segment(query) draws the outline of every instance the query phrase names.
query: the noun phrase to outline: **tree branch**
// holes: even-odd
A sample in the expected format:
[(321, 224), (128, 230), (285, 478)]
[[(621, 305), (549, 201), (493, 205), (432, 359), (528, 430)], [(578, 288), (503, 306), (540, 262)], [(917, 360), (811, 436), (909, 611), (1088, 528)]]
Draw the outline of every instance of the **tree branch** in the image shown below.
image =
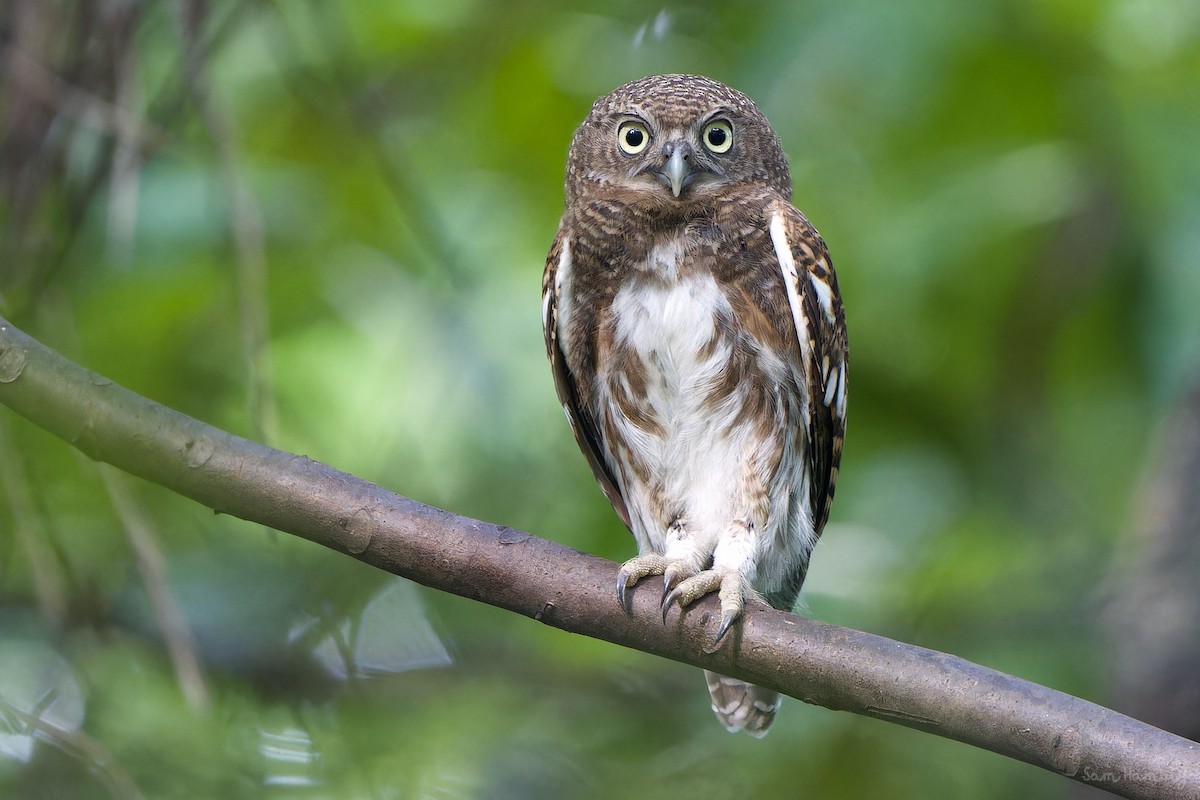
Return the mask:
[(664, 626), (659, 615), (659, 585), (638, 586), (632, 616), (622, 612), (614, 598), (616, 564), (528, 534), (426, 506), (314, 461), (237, 437), (150, 401), (64, 359), (0, 318), (0, 402), (92, 457), (131, 472), (219, 511), (289, 532), (419, 583), (523, 614), (546, 624), (751, 681), (808, 702), (886, 720), (991, 750), (1131, 798), (1200, 798), (1200, 745), (1088, 702), (936, 651), (794, 616), (755, 602), (748, 603), (744, 619), (718, 647), (712, 642), (719, 609), (710, 595)]

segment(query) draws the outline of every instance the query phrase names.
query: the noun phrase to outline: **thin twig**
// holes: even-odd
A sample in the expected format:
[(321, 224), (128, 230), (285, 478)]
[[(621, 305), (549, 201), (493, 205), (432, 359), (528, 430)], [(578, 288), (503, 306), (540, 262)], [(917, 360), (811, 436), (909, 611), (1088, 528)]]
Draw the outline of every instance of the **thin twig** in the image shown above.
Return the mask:
[(34, 591), (40, 611), (53, 626), (59, 626), (66, 615), (67, 603), (64, 574), (49, 544), (44, 522), (35, 509), (32, 490), (19, 454), (11, 445), (4, 420), (0, 419), (0, 488), (12, 522), (11, 528), (27, 559), (33, 578)]
[(140, 577), (147, 594), (148, 602), (163, 637), (180, 687), (186, 701), (191, 708), (200, 712), (207, 711), (210, 704), (209, 693), (192, 631), (169, 586), (166, 562), (153, 529), (136, 500), (125, 484), (126, 477), (105, 465), (100, 465), (99, 472), (132, 548)]
[(238, 156), (231, 123), (208, 79), (207, 49), (200, 34), (205, 17), (204, 4), (189, 0), (182, 4), (180, 24), (186, 86), (217, 149), (222, 184), (226, 195), (227, 215), (234, 242), (239, 322), (251, 396), (250, 408), (258, 438), (274, 442), (276, 430), (273, 369), (269, 349), (268, 270), (265, 252), (263, 215), (253, 194), (238, 170)]
[[(29, 713), (0, 698), (0, 712), (23, 723), (25, 731), (39, 733), (39, 738), (55, 746), (78, 760), (92, 772), (97, 774), (111, 795), (119, 800), (141, 800), (145, 797), (130, 775), (105, 745), (82, 730), (71, 730), (60, 727), (43, 717), (44, 708), (36, 708)], [(43, 706), (53, 701), (51, 697), (43, 699)]]

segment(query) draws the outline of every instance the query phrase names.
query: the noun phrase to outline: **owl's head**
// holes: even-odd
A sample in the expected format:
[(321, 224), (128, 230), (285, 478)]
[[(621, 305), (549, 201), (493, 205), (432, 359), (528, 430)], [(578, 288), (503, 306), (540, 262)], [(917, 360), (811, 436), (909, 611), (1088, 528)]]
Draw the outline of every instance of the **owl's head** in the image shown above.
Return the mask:
[(790, 197), (791, 183), (787, 160), (767, 119), (749, 97), (723, 84), (701, 76), (672, 74), (651, 76), (628, 83), (598, 99), (575, 134), (570, 151), (566, 184), (568, 204), (606, 187), (626, 190), (657, 205), (665, 202), (688, 203), (714, 196), (723, 187), (739, 184), (758, 184), (773, 188), (786, 198)]

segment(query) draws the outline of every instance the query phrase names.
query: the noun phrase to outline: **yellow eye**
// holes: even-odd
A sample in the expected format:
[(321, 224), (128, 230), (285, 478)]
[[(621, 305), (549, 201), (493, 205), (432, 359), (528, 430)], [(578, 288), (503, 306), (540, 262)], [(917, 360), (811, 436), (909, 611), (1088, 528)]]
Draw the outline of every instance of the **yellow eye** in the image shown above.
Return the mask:
[(639, 122), (628, 121), (619, 125), (617, 133), (618, 143), (622, 151), (629, 155), (637, 155), (646, 149), (650, 141), (650, 134), (645, 125)]
[(702, 138), (706, 148), (712, 152), (719, 154), (727, 152), (731, 148), (733, 141), (733, 132), (730, 123), (724, 120), (719, 120), (710, 123), (705, 127)]

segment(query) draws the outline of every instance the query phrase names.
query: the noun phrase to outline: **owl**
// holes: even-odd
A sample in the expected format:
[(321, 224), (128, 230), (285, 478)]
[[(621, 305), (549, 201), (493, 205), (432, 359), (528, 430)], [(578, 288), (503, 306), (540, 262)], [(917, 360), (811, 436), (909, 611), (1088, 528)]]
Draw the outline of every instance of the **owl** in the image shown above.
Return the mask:
[[(759, 597), (778, 609), (791, 610), (805, 577), (811, 553), (827, 519), (838, 473), (846, 417), (848, 348), (842, 303), (826, 244), (808, 220), (792, 204), (788, 161), (771, 126), (751, 98), (714, 80), (694, 75), (658, 75), (633, 81), (598, 99), (572, 139), (567, 163), (565, 208), (543, 275), (543, 325), (555, 386), (574, 435), (604, 493), (637, 542), (638, 555), (623, 564), (617, 575), (616, 599), (631, 614), (630, 591), (646, 576), (663, 576), (662, 615), (716, 591), (721, 609), (718, 642), (742, 613), (746, 598)], [(726, 729), (763, 737), (773, 721), (781, 698), (773, 691), (707, 672), (714, 712)]]

